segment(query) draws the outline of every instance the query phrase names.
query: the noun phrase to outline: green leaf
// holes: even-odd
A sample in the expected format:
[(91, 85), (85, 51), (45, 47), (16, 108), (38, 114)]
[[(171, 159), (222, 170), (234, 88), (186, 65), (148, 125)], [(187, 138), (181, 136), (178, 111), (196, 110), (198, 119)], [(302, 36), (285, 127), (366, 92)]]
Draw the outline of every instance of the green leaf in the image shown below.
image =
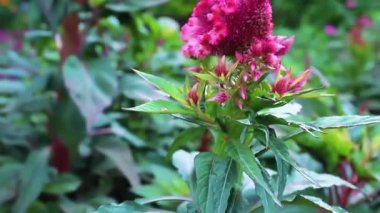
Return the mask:
[(24, 83), (20, 81), (10, 80), (2, 80), (4, 79), (0, 80), (0, 93), (7, 94), (11, 94), (18, 93), (22, 91), (26, 88)]
[(71, 174), (64, 174), (60, 176), (55, 180), (45, 185), (43, 191), (46, 193), (58, 195), (63, 195), (67, 193), (73, 192), (73, 191), (77, 190), (81, 183), (81, 181), (78, 177)]
[[(59, 202), (59, 206), (62, 211), (63, 212), (67, 213), (71, 212), (80, 213), (93, 213), (95, 209), (90, 205), (85, 203), (72, 201), (65, 197), (62, 197)], [(110, 204), (112, 202), (111, 200)]]
[(95, 145), (96, 150), (103, 154), (110, 159), (124, 176), (129, 180), (130, 184), (134, 187), (140, 185), (140, 181), (137, 169), (133, 159), (132, 153), (128, 145), (124, 142), (115, 137), (107, 137), (100, 142)]
[(23, 170), (21, 174), (21, 182), (19, 194), (15, 203), (12, 208), (12, 212), (19, 213), (27, 212), (26, 211), (33, 201), (38, 197), (42, 190), (44, 185), (49, 181), (49, 164), (48, 166), (50, 153), (49, 149), (42, 149), (44, 150), (33, 151), (28, 157), (25, 165)]
[(286, 145), (286, 144), (281, 141), (274, 136), (273, 135), (270, 137), (269, 146), (273, 152), (274, 152), (276, 157), (280, 158), (291, 165), (294, 168), (307, 179), (311, 182), (317, 185), (319, 185), (306, 173), (305, 173), (303, 169), (297, 165), (295, 161), (291, 158), (289, 153), (289, 149)]
[(7, 163), (1, 166), (0, 169), (0, 205), (12, 198), (16, 195), (15, 192), (17, 189), (20, 174), (23, 168), (22, 164), (7, 162)]
[[(380, 123), (380, 116), (366, 116), (352, 115), (349, 115), (345, 116), (338, 116), (322, 117), (312, 122), (309, 122), (308, 125), (311, 125), (317, 127), (321, 129), (328, 129), (345, 128), (373, 124)], [(300, 129), (284, 137), (283, 140), (287, 140), (294, 137), (299, 135), (300, 134), (304, 133), (304, 130)]]
[(278, 171), (277, 180), (277, 190), (278, 194), (277, 195), (278, 199), (281, 199), (282, 196), (286, 186), (288, 173), (289, 166), (290, 165), (278, 156), (275, 156), (277, 167), (277, 173)]
[(86, 67), (77, 57), (72, 56), (67, 59), (63, 65), (63, 76), (64, 82), (72, 100), (74, 101), (82, 115), (86, 121), (88, 131), (91, 129), (105, 109), (111, 105), (113, 98), (117, 93), (117, 84), (115, 72), (112, 68), (108, 59), (101, 59), (88, 63)]
[(174, 102), (165, 100), (155, 100), (150, 102), (131, 108), (124, 108), (125, 110), (143, 112), (149, 113), (170, 114), (177, 114), (194, 115), (194, 113), (191, 109), (184, 108), (180, 105)]
[(178, 207), (176, 212), (179, 213), (199, 213), (199, 209), (198, 211), (196, 204), (193, 202), (185, 202), (181, 203)]
[(218, 79), (218, 78), (215, 77), (210, 74), (206, 73), (198, 73), (194, 72), (190, 72), (188, 73), (202, 80), (209, 81), (214, 81)]
[(300, 195), (300, 196), (309, 201), (310, 201), (315, 204), (324, 209), (329, 211), (333, 213), (349, 213), (346, 210), (338, 206), (331, 206), (323, 201), (322, 199), (317, 197), (304, 195)]
[(319, 127), (323, 129), (344, 128), (357, 126), (374, 124), (379, 123), (380, 123), (380, 116), (365, 116), (353, 115), (349, 115), (347, 116), (338, 116), (324, 117), (320, 118), (313, 122), (311, 123), (314, 125)]
[(210, 153), (202, 153), (197, 155), (195, 159), (195, 167), (197, 186), (196, 192), (198, 200), (198, 204), (200, 205), (202, 212), (211, 212), (224, 213), (227, 208), (228, 201), (232, 187), (236, 182), (238, 173), (236, 165), (231, 158), (221, 158)]
[(181, 103), (185, 104), (187, 102), (184, 100), (184, 96), (177, 86), (174, 85), (170, 82), (163, 78), (159, 77), (149, 74), (135, 70), (134, 70), (136, 73), (149, 82), (158, 88), (162, 91), (169, 95)]
[(157, 89), (151, 84), (139, 76), (137, 75), (129, 74), (125, 74), (122, 78), (120, 86), (122, 91), (123, 95), (131, 99), (146, 102), (153, 100), (159, 99), (163, 99), (167, 98), (167, 95)]
[(175, 151), (177, 150), (187, 143), (195, 141), (199, 139), (205, 131), (205, 129), (200, 127), (198, 128), (192, 128), (185, 130), (178, 135), (173, 142), (168, 150), (167, 159), (170, 159)]
[(246, 213), (247, 211), (248, 203), (243, 196), (242, 192), (239, 190), (236, 189), (232, 191), (232, 192), (228, 202), (228, 207), (226, 211), (226, 213)]
[(280, 203), (272, 191), (269, 185), (269, 180), (266, 179), (263, 174), (257, 162), (257, 160), (250, 148), (246, 145), (239, 143), (235, 142), (231, 142), (226, 145), (226, 151), (229, 155), (231, 157), (241, 166), (246, 174), (257, 184), (263, 187), (265, 190), (272, 198), (278, 205), (282, 205)]
[(279, 208), (275, 203), (274, 201), (264, 188), (259, 185), (256, 185), (255, 188), (255, 190), (258, 195), (261, 199), (262, 204), (266, 213), (270, 213), (279, 212)]
[(315, 184), (309, 181), (304, 179), (296, 178), (295, 177), (296, 181), (290, 182), (286, 188), (285, 193), (287, 195), (293, 194), (297, 192), (302, 191), (309, 188), (317, 189), (322, 188), (327, 188), (335, 186), (343, 186), (348, 187), (354, 189), (356, 189), (356, 187), (350, 183), (336, 176), (328, 174), (319, 174), (312, 171), (310, 171), (304, 168), (299, 168), (299, 169), (303, 174), (307, 174), (307, 176), (311, 178), (316, 182), (319, 184)]
[(189, 197), (183, 196), (178, 196), (172, 195), (174, 196), (161, 196), (153, 198), (149, 198), (135, 199), (136, 203), (143, 205), (149, 204), (152, 203), (163, 201), (186, 201), (190, 202), (193, 200)]
[(115, 12), (131, 12), (143, 9), (149, 7), (158, 6), (156, 5), (162, 4), (168, 2), (168, 0), (131, 0), (121, 3), (115, 3), (111, 2), (106, 4), (106, 7), (111, 10)]
[(108, 204), (100, 206), (94, 213), (123, 213), (132, 212), (137, 213), (152, 212), (155, 210), (154, 209), (147, 207), (144, 206), (130, 201), (126, 201), (126, 202), (119, 204)]
[(122, 126), (117, 122), (112, 122), (111, 127), (113, 133), (118, 136), (128, 141), (133, 145), (137, 147), (142, 147), (146, 146), (145, 142), (137, 136)]

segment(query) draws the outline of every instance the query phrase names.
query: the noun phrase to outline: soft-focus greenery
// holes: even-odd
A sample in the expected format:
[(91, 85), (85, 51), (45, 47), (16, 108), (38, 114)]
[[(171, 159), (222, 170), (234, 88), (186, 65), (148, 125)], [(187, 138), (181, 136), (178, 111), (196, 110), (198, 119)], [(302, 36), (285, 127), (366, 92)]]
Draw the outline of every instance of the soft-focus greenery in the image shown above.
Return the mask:
[[(188, 167), (189, 153), (184, 152), (180, 159), (172, 163), (171, 155), (178, 149), (204, 151), (209, 149), (212, 134), (201, 127), (170, 115), (151, 115), (121, 110), (156, 99), (165, 98), (164, 94), (136, 75), (131, 68), (147, 72), (179, 84), (184, 82), (186, 71), (182, 68), (193, 65), (194, 61), (183, 57), (180, 50), (182, 44), (179, 37), (180, 26), (186, 21), (197, 0), (41, 0), (30, 1), (18, 0), (0, 0), (0, 125), (0, 212), (94, 212), (106, 212), (111, 203), (127, 203), (114, 207), (126, 212), (141, 212), (157, 209), (186, 212), (186, 201), (190, 199), (190, 188), (175, 167)], [(277, 34), (296, 35), (296, 41), (284, 63), (296, 72), (313, 65), (315, 71), (310, 81), (310, 87), (324, 87), (325, 97), (316, 99), (302, 99), (302, 114), (313, 118), (336, 115), (379, 115), (380, 109), (380, 2), (364, 0), (358, 1), (358, 8), (347, 9), (343, 0), (320, 1), (316, 0), (299, 0), (295, 1), (273, 0), (274, 19)], [(333, 206), (343, 205), (350, 212), (380, 212), (380, 125), (373, 125), (342, 130), (331, 130), (314, 136), (302, 135), (287, 140), (287, 145), (292, 149), (291, 155), (299, 165), (316, 172), (333, 174), (357, 186), (358, 191), (332, 184), (332, 188), (308, 191), (311, 186), (293, 170), (288, 180), (291, 184), (304, 186), (307, 194), (320, 197)], [(297, 197), (284, 204), (284, 212), (296, 212), (317, 211), (321, 203), (308, 197)], [(355, 43), (349, 35), (359, 17), (364, 15), (370, 17), (373, 23), (362, 31), (364, 43)], [(252, 212), (262, 211), (257, 195), (249, 188), (243, 192), (250, 198), (247, 204)], [(263, 156), (266, 168), (276, 168), (273, 155), (268, 153)], [(338, 29), (336, 35), (328, 35), (324, 30), (325, 25), (334, 25)], [(279, 129), (285, 133), (290, 129)], [(236, 192), (238, 199), (243, 196)]]

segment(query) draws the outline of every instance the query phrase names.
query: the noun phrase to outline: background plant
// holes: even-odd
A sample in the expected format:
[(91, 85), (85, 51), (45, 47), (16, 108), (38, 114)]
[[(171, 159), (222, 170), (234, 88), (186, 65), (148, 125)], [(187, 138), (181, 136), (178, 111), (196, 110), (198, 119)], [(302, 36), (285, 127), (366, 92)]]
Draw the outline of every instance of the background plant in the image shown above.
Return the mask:
[[(190, 189), (175, 170), (167, 156), (177, 148), (171, 144), (182, 144), (181, 149), (205, 151), (210, 149), (212, 134), (203, 128), (169, 116), (122, 112), (120, 108), (134, 106), (152, 99), (163, 98), (162, 94), (132, 73), (131, 67), (158, 75), (175, 82), (183, 82), (186, 73), (181, 68), (196, 65), (194, 61), (185, 59), (180, 52), (179, 28), (186, 20), (196, 1), (36, 1), (1, 1), (0, 14), (2, 22), (0, 39), (1, 45), (0, 95), (1, 112), (0, 149), (0, 192), (1, 211), (35, 212), (48, 211), (92, 211), (102, 204), (135, 200), (141, 203), (150, 203), (159, 197), (176, 195), (178, 200), (189, 199)], [(334, 115), (378, 113), (376, 79), (378, 72), (378, 40), (376, 36), (379, 27), (378, 6), (376, 2), (357, 1), (357, 8), (346, 8), (344, 1), (332, 1), (323, 5), (319, 1), (295, 2), (273, 1), (276, 34), (289, 36), (295, 34), (297, 38), (290, 53), (283, 60), (284, 64), (292, 67), (294, 72), (302, 70), (312, 64), (323, 76), (312, 75), (308, 87), (328, 86), (327, 94), (338, 94), (332, 98), (303, 99), (298, 101), (304, 106), (301, 113), (310, 118)], [(363, 180), (366, 184), (363, 189), (369, 196), (375, 198), (378, 187), (378, 127), (374, 126), (369, 128), (355, 128), (348, 131), (332, 131), (320, 140), (313, 137), (307, 142), (300, 136), (288, 141), (292, 157), (301, 165), (319, 173), (332, 173), (347, 180), (339, 168), (343, 165), (350, 173), (350, 165), (366, 171), (356, 171), (360, 178), (352, 183), (361, 187)], [(369, 200), (352, 191), (347, 206), (341, 204), (347, 198), (335, 199), (341, 188), (316, 191), (325, 202), (346, 207), (351, 211), (376, 211), (376, 199)], [(352, 48), (346, 35), (355, 24), (357, 18), (364, 15), (369, 16), (373, 23), (362, 32), (369, 48), (356, 47)], [(171, 210), (177, 209), (179, 201), (158, 201), (152, 207)], [(266, 167), (275, 168), (274, 159), (270, 152), (259, 157)], [(323, 30), (326, 25), (334, 25), (338, 30), (337, 36), (328, 36)], [(352, 75), (346, 71), (360, 73), (360, 82), (352, 82)], [(290, 205), (292, 209), (317, 208), (309, 203), (302, 206)], [(339, 149), (339, 140), (348, 146), (348, 152)], [(70, 55), (75, 55), (77, 59), (70, 58), (69, 66), (63, 62)], [(353, 60), (334, 60), (338, 54), (342, 59), (358, 57)], [(251, 206), (259, 203), (252, 194)], [(298, 174), (290, 175), (289, 180), (297, 180)], [(318, 147), (310, 146), (310, 142), (318, 143)], [(328, 153), (329, 159), (319, 153)], [(338, 132), (339, 137), (333, 137)]]

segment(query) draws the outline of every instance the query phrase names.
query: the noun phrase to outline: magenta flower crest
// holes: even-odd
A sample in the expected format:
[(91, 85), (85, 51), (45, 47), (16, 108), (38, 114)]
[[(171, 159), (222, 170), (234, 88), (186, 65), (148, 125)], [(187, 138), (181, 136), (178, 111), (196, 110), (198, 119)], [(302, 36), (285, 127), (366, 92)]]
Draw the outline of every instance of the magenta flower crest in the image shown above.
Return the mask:
[(273, 26), (272, 21), (272, 10), (269, 0), (201, 0), (194, 9), (191, 17), (187, 23), (181, 28), (181, 38), (185, 43), (182, 49), (184, 55), (188, 57), (203, 58), (209, 55), (233, 55), (237, 51), (244, 51), (256, 39), (261, 39), (266, 37), (272, 35)]

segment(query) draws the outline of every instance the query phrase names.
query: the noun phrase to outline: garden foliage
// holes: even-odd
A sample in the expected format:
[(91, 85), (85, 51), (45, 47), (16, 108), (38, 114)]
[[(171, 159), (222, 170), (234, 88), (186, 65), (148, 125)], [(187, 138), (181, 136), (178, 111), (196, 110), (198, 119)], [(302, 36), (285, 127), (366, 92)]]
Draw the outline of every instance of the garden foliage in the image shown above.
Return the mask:
[(380, 77), (380, 40), (376, 33), (380, 28), (380, 5), (376, 1), (336, 0), (322, 3), (315, 0), (302, 1), (258, 0), (132, 0), (128, 1), (80, 0), (43, 0), (29, 1), (0, 1), (0, 19), (0, 34), (0, 212), (262, 212), (379, 212), (380, 168), (380, 91), (377, 81)]

